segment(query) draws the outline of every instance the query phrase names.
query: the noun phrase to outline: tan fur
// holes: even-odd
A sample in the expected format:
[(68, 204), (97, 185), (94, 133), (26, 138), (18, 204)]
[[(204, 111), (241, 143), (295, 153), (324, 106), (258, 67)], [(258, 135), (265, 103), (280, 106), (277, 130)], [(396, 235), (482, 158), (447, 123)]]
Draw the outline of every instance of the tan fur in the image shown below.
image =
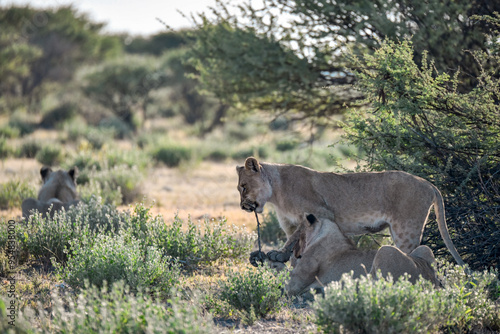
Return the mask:
[(25, 199), (22, 203), (22, 207), (23, 217), (26, 219), (36, 210), (41, 213), (45, 217), (50, 211), (50, 216), (63, 208), (67, 209), (72, 205), (76, 205), (78, 202), (78, 195), (76, 189), (76, 181), (78, 170), (76, 166), (68, 171), (59, 170), (54, 172), (51, 168), (43, 166), (40, 171), (43, 183), (38, 195), (38, 199), (30, 198)]
[(267, 201), (274, 205), (281, 226), (288, 238), (285, 248), (297, 241), (290, 237), (302, 219), (305, 212), (310, 213), (319, 218), (325, 218), (336, 222), (344, 235), (356, 235), (379, 231), (386, 227), (390, 228), (395, 245), (405, 253), (409, 253), (420, 245), (423, 231), (431, 206), (434, 207), (441, 236), (457, 263), (464, 265), (463, 261), (453, 245), (446, 224), (443, 200), (440, 192), (433, 184), (419, 177), (400, 171), (337, 174), (339, 173), (319, 172), (302, 166), (265, 163), (259, 163), (254, 157), (246, 158), (245, 166), (236, 168), (239, 177), (238, 186), (241, 208), (249, 212), (254, 211), (261, 213)]
[(384, 278), (390, 273), (396, 280), (407, 272), (410, 276), (410, 281), (415, 282), (421, 276), (439, 286), (432, 264), (435, 260), (432, 251), (426, 246), (420, 246), (408, 255), (393, 246), (384, 246), (378, 250), (364, 251), (357, 249), (350, 239), (344, 236), (336, 224), (326, 219), (317, 219), (313, 216), (314, 220), (311, 224), (310, 220), (304, 222), (305, 228), (297, 231), (300, 242), (295, 245), (294, 254), (298, 258), (290, 275), (290, 280), (287, 286), (287, 292), (291, 295), (297, 295), (307, 292), (311, 289), (318, 289), (331, 282), (340, 280), (342, 275), (352, 271), (355, 278), (369, 273), (374, 276), (380, 270)]

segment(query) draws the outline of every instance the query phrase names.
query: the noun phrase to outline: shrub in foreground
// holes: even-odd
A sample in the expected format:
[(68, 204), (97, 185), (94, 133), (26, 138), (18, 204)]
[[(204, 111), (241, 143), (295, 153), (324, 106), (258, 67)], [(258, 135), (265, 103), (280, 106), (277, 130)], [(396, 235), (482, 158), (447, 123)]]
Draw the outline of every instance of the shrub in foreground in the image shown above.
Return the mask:
[(216, 297), (222, 301), (227, 303), (237, 310), (246, 314), (248, 318), (255, 317), (262, 317), (279, 311), (284, 304), (282, 296), (282, 290), (284, 287), (285, 281), (288, 277), (288, 272), (284, 271), (277, 273), (273, 270), (266, 267), (252, 268), (243, 272), (237, 272), (229, 271), (227, 281), (219, 281), (220, 290)]
[(149, 288), (159, 292), (163, 295), (169, 295), (172, 288), (177, 285), (180, 274), (179, 265), (168, 256), (163, 256), (160, 250), (153, 246), (144, 246), (141, 241), (126, 233), (122, 232), (115, 236), (99, 234), (92, 240), (75, 240), (70, 242), (72, 251), (65, 266), (55, 262), (57, 271), (67, 283), (74, 287), (83, 287), (85, 281), (98, 287), (102, 287), (106, 281), (111, 285), (122, 280), (135, 291), (141, 288)]
[(500, 324), (499, 319), (498, 307), (488, 296), (488, 289), (484, 288), (491, 285), (496, 279), (494, 274), (488, 273), (477, 273), (467, 278), (463, 268), (457, 267), (447, 269), (451, 275), (448, 280), (444, 280), (443, 288), (435, 289), (429, 281), (421, 280), (414, 284), (410, 283), (405, 276), (394, 282), (392, 278), (375, 280), (365, 277), (354, 279), (348, 274), (344, 275), (341, 281), (333, 282), (326, 287), (324, 298), (318, 297), (313, 304), (313, 308), (316, 314), (316, 324), (326, 332), (332, 333), (351, 332), (376, 333), (420, 333), (435, 332), (440, 329), (445, 328), (455, 331), (466, 332), (472, 328), (485, 327), (496, 330)]
[(214, 326), (212, 320), (208, 317), (204, 317), (195, 303), (181, 300), (180, 298), (174, 297), (165, 304), (152, 298), (147, 292), (140, 291), (134, 294), (130, 293), (128, 288), (121, 282), (117, 282), (110, 289), (105, 284), (102, 288), (88, 287), (80, 292), (76, 300), (72, 300), (73, 296), (68, 293), (61, 297), (55, 291), (52, 295), (53, 303), (52, 311), (46, 313), (41, 322), (41, 329), (43, 333), (79, 333), (83, 334), (94, 333), (184, 333), (188, 334), (205, 333), (214, 333)]

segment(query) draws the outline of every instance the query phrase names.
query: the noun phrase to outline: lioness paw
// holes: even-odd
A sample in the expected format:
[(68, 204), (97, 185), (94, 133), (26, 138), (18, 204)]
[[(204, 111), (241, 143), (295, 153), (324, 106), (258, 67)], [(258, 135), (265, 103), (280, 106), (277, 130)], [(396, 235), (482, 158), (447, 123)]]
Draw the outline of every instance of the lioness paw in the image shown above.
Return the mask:
[(268, 260), (275, 262), (280, 262), (284, 263), (288, 261), (290, 259), (291, 253), (289, 252), (285, 252), (274, 250), (272, 250), (267, 253)]
[(258, 267), (260, 262), (261, 266), (267, 258), (266, 254), (263, 252), (259, 251), (255, 251), (250, 254), (250, 255), (249, 261), (253, 266)]

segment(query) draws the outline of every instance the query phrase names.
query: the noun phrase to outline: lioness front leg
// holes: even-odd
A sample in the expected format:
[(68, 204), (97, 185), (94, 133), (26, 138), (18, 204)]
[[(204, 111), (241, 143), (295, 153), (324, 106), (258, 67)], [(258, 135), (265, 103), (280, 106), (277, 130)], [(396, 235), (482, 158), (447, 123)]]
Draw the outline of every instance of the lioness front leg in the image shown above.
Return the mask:
[(313, 257), (309, 256), (305, 262), (300, 260), (296, 261), (296, 265), (290, 274), (290, 278), (289, 282), (286, 287), (287, 293), (291, 296), (298, 295), (309, 291), (309, 289), (318, 287), (316, 283), (317, 279), (316, 278), (319, 272), (319, 262)]

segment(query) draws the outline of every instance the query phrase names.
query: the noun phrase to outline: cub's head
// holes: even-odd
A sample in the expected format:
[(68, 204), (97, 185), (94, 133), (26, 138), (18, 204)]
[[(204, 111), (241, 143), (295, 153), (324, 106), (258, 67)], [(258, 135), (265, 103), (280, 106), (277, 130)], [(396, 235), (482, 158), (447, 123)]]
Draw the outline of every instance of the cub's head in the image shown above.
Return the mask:
[(265, 173), (262, 167), (256, 159), (252, 157), (247, 158), (243, 167), (238, 166), (236, 169), (239, 179), (237, 188), (240, 193), (240, 205), (243, 210), (250, 212), (255, 211), (262, 214), (265, 203), (268, 201), (272, 194), (272, 190), (269, 178)]
[(38, 198), (41, 201), (48, 201), (55, 198), (59, 199), (62, 203), (67, 203), (77, 199), (78, 195), (76, 189), (76, 179), (78, 175), (78, 168), (74, 167), (67, 171), (62, 170), (54, 171), (49, 167), (43, 166), (40, 171), (43, 183), (39, 193)]
[[(293, 249), (294, 256), (299, 259), (304, 251), (307, 245), (309, 239), (311, 239), (312, 234), (314, 234), (316, 230), (320, 228), (321, 222), (312, 214), (305, 214), (305, 219), (298, 227), (294, 233), (296, 236), (298, 233), (298, 240), (295, 245)], [(293, 238), (293, 236), (289, 238)]]

